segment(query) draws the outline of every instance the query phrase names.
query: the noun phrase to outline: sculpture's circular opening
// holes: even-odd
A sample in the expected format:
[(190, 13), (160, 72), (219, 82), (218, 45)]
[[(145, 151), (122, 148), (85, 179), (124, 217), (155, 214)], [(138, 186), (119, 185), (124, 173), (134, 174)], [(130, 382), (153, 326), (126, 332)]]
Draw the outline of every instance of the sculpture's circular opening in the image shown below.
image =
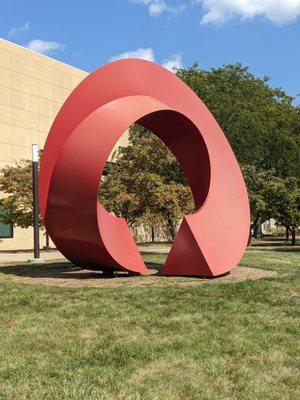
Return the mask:
[[(192, 190), (196, 211), (199, 210), (205, 201), (209, 190), (210, 180), (210, 164), (207, 149), (204, 141), (199, 131), (193, 123), (185, 116), (173, 110), (161, 110), (147, 114), (135, 122), (156, 135), (167, 147), (174, 156), (183, 172)], [(101, 184), (100, 182), (99, 192), (101, 197)]]
[(159, 242), (174, 241), (178, 227), (183, 217), (195, 211), (195, 205), (191, 189), (185, 174), (173, 153), (159, 137), (152, 132), (137, 124), (133, 124), (121, 137), (111, 153), (101, 178), (100, 202), (108, 212), (117, 217), (125, 218), (136, 242)]

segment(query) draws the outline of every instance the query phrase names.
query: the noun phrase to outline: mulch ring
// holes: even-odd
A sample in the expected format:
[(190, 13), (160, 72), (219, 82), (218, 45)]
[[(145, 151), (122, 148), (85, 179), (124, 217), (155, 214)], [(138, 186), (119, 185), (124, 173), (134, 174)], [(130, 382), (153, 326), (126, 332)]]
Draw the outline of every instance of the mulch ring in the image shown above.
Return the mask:
[(0, 265), (0, 276), (8, 275), (12, 279), (17, 282), (28, 284), (37, 284), (66, 287), (99, 287), (103, 288), (127, 286), (127, 287), (148, 286), (153, 286), (157, 287), (162, 286), (176, 285), (181, 286), (192, 286), (204, 284), (209, 284), (230, 283), (274, 277), (278, 276), (277, 272), (265, 270), (249, 267), (239, 266), (232, 270), (230, 274), (211, 279), (212, 278), (184, 277), (167, 277), (159, 275), (160, 265), (152, 264), (148, 264), (149, 272), (147, 275), (137, 276), (128, 276), (128, 274), (118, 272), (113, 279), (103, 276), (102, 272), (88, 270), (77, 267), (67, 262), (60, 263), (51, 263), (44, 265), (32, 265), (28, 264), (20, 265)]

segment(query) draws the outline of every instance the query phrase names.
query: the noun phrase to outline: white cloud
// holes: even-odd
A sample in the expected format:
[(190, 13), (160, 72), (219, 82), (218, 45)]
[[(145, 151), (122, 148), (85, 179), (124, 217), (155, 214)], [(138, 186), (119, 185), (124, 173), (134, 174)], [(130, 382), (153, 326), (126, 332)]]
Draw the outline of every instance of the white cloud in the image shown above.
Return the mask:
[(149, 14), (152, 16), (157, 16), (165, 12), (176, 14), (184, 10), (185, 9), (185, 5), (181, 4), (179, 4), (175, 6), (171, 6), (168, 4), (170, 3), (163, 0), (130, 0), (133, 2), (142, 5), (147, 6)]
[(222, 24), (234, 18), (241, 18), (242, 20), (249, 19), (256, 17), (263, 17), (276, 24), (281, 25), (293, 22), (300, 16), (300, 0), (193, 0), (193, 2), (201, 5), (205, 13), (201, 20), (201, 24)]
[(138, 49), (131, 51), (125, 52), (111, 58), (111, 61), (128, 58), (136, 58), (143, 59), (149, 61), (154, 61), (154, 52), (152, 48), (138, 48)]
[(176, 70), (183, 68), (182, 58), (181, 54), (177, 54), (179, 53), (175, 54), (170, 58), (165, 60), (164, 61), (162, 65), (164, 67), (172, 72), (176, 72)]
[[(143, 59), (148, 61), (155, 62), (155, 58), (154, 51), (152, 48), (138, 48), (138, 49), (131, 51), (125, 52), (111, 58), (110, 61), (114, 61), (116, 60), (130, 58), (134, 58)], [(168, 58), (163, 61), (162, 66), (171, 71), (175, 73), (177, 69), (183, 68), (182, 57), (181, 53), (177, 53), (172, 56)]]
[(16, 36), (20, 33), (28, 31), (30, 27), (30, 23), (28, 22), (26, 22), (26, 23), (19, 27), (14, 27), (8, 32), (8, 36)]
[(163, 1), (154, 1), (156, 2), (151, 2), (149, 5), (149, 14), (153, 16), (158, 15), (160, 15), (162, 12), (167, 11), (167, 6), (165, 2)]
[(65, 45), (58, 42), (52, 41), (46, 41), (38, 39), (34, 39), (28, 43), (27, 47), (30, 49), (43, 54), (49, 54), (50, 52), (59, 50), (63, 52)]

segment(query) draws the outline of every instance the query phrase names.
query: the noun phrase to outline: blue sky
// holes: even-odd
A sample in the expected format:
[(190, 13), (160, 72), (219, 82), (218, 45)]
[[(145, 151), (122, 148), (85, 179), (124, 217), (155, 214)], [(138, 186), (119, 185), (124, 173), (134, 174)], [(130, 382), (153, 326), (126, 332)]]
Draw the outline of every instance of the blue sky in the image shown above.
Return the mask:
[[(153, 60), (171, 69), (174, 65), (187, 67), (198, 60), (201, 67), (207, 69), (229, 63), (240, 62), (250, 67), (251, 71), (258, 76), (270, 75), (272, 85), (281, 87), (291, 95), (300, 94), (300, 0), (84, 0), (26, 0), (2, 0), (0, 4), (0, 37), (26, 46), (89, 72), (113, 59), (130, 55)], [(299, 97), (296, 102), (300, 103)]]

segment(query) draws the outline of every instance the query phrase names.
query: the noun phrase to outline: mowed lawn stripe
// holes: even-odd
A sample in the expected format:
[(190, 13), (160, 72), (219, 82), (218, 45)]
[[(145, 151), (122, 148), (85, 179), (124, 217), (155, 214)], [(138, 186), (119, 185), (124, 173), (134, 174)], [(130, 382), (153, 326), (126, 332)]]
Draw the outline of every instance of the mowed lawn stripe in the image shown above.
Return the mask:
[[(299, 399), (298, 373), (299, 335), (299, 320), (297, 298), (299, 291), (299, 252), (262, 251), (258, 252), (247, 252), (241, 262), (241, 266), (277, 271), (276, 277), (222, 284), (216, 280), (196, 286), (180, 286), (168, 285), (160, 287), (150, 286), (98, 288), (84, 286), (74, 288), (16, 283), (9, 274), (0, 274), (0, 399), (127, 399), (132, 400), (185, 399)], [(164, 259), (164, 254), (145, 254), (146, 262), (160, 264)]]

